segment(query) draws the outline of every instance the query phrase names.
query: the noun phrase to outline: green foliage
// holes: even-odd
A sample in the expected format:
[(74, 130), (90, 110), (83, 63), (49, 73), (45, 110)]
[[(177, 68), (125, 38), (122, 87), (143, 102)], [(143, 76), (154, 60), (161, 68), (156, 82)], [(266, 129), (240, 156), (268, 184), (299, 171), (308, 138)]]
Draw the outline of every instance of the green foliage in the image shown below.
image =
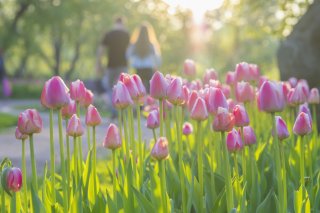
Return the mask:
[(12, 127), (16, 125), (17, 121), (17, 117), (13, 115), (5, 113), (0, 112), (0, 130), (10, 127)]

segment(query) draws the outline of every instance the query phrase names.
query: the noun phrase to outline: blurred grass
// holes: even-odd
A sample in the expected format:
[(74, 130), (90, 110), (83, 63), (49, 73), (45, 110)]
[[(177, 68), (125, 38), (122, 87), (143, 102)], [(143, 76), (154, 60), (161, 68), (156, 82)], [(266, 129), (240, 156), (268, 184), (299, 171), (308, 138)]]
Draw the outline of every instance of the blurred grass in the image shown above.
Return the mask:
[(17, 123), (17, 117), (13, 115), (5, 113), (0, 112), (0, 130), (4, 130), (3, 129), (15, 126)]
[(27, 83), (14, 83), (12, 87), (12, 94), (11, 98), (16, 99), (39, 99), (41, 95), (42, 87), (42, 85), (40, 84), (31, 83), (25, 82)]

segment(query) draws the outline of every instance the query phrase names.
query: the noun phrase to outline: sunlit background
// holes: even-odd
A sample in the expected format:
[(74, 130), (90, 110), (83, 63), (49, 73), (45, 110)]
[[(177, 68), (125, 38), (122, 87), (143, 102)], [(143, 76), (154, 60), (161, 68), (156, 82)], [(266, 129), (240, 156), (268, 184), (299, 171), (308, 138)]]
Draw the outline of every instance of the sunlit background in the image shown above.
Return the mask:
[(115, 16), (120, 15), (126, 17), (128, 29), (131, 33), (142, 21), (149, 21), (154, 27), (161, 47), (162, 61), (161, 71), (167, 73), (180, 73), (185, 58), (190, 58), (196, 60), (199, 74), (211, 66), (221, 73), (234, 69), (235, 64), (242, 61), (259, 64), (263, 73), (267, 75), (273, 75), (277, 69), (275, 54), (279, 41), (290, 33), (293, 26), (312, 2), (303, 0), (273, 1), (257, 0), (132, 0), (92, 0), (84, 1), (70, 0), (66, 1), (57, 0), (22, 1), (14, 0), (0, 0), (0, 47), (4, 48), (8, 71), (11, 77), (29, 77), (46, 78), (51, 75), (58, 74), (68, 79), (83, 78), (95, 78), (95, 69), (96, 51), (104, 32), (111, 28)]

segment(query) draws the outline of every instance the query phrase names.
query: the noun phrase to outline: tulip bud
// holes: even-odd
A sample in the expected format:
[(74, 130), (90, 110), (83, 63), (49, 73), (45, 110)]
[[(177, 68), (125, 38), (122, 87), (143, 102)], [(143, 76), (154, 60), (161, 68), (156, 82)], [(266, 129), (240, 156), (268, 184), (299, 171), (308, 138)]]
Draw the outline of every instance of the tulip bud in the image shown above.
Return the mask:
[(214, 115), (215, 114), (216, 114), (219, 107), (226, 108), (227, 110), (228, 106), (228, 105), (225, 97), (222, 91), (218, 88), (210, 87), (208, 92), (205, 97), (206, 103), (208, 110), (209, 113)]
[(84, 83), (80, 80), (79, 79), (71, 83), (70, 88), (70, 95), (71, 99), (72, 99), (78, 102), (82, 102), (85, 98), (86, 94), (86, 89)]
[[(285, 122), (280, 116), (275, 116), (276, 128), (278, 139), (281, 141), (289, 137), (289, 134), (286, 123)], [(274, 134), (274, 129), (273, 131), (273, 136)]]
[(255, 93), (254, 88), (247, 82), (243, 82), (243, 81), (241, 82), (236, 84), (236, 88), (235, 92), (236, 96), (236, 100), (239, 102), (245, 103), (246, 102), (250, 102), (254, 100), (255, 98)]
[(230, 152), (240, 151), (243, 147), (243, 145), (241, 137), (237, 130), (233, 128), (227, 135), (226, 141), (228, 150)]
[(70, 119), (73, 114), (76, 114), (76, 102), (74, 100), (70, 100), (70, 103), (67, 105), (61, 108), (62, 117), (65, 119)]
[(126, 73), (122, 73), (120, 80), (126, 87), (128, 91), (129, 92), (132, 99), (132, 100), (137, 101), (139, 97), (139, 92), (136, 84), (134, 80), (130, 75)]
[(295, 124), (294, 122), (293, 130), (294, 134), (303, 136), (304, 135), (309, 134), (312, 130), (312, 125), (309, 117), (308, 114), (304, 113), (305, 112), (300, 112), (296, 119)]
[(162, 160), (167, 159), (169, 157), (168, 142), (166, 138), (164, 137), (160, 137), (156, 142), (153, 147), (151, 153), (151, 157), (159, 161)]
[(231, 94), (231, 89), (229, 85), (222, 85), (222, 88), (221, 89), (223, 93), (226, 98), (230, 98)]
[(233, 110), (236, 105), (236, 102), (232, 99), (227, 99), (228, 109), (229, 112), (233, 113)]
[(54, 109), (62, 107), (68, 104), (70, 100), (68, 93), (69, 90), (62, 79), (58, 76), (54, 76), (46, 82), (43, 88), (41, 95), (41, 103), (44, 107)]
[(190, 94), (188, 101), (188, 110), (190, 113), (192, 109), (195, 103), (195, 102), (199, 96), (197, 91), (193, 90)]
[(234, 125), (234, 121), (235, 122), (233, 114), (228, 112), (228, 110), (224, 108), (220, 107), (219, 107), (216, 115), (213, 122), (213, 130), (218, 132), (226, 132), (231, 131)]
[(134, 81), (137, 87), (138, 91), (138, 96), (140, 97), (144, 97), (146, 95), (146, 91), (145, 86), (144, 86), (142, 81), (139, 75), (135, 74), (134, 75), (133, 73), (132, 78)]
[(300, 105), (299, 108), (299, 113), (298, 114), (301, 112), (303, 112), (307, 114), (308, 114), (308, 115), (310, 119), (311, 124), (312, 122), (312, 116), (309, 108), (307, 103)]
[(10, 195), (11, 195), (11, 192), (17, 192), (21, 189), (22, 185), (22, 173), (20, 169), (15, 167), (11, 168), (7, 168), (4, 168), (1, 173), (1, 183), (4, 190)]
[(247, 113), (245, 109), (242, 105), (236, 105), (233, 109), (233, 114), (235, 118), (235, 126), (240, 127), (246, 126), (249, 125), (249, 118)]
[(235, 70), (235, 77), (238, 82), (241, 81), (249, 81), (251, 80), (250, 67), (248, 63), (246, 62), (242, 62), (238, 64), (237, 63)]
[(193, 127), (191, 123), (187, 122), (186, 121), (183, 125), (183, 129), (182, 130), (184, 131), (182, 131), (184, 135), (188, 136), (188, 135), (192, 134), (193, 130)]
[(101, 124), (102, 120), (100, 114), (97, 109), (93, 105), (89, 105), (88, 109), (87, 110), (85, 121), (87, 126), (97, 126)]
[(228, 85), (232, 86), (233, 85), (236, 83), (235, 76), (235, 72), (233, 72), (229, 71), (228, 73), (227, 71), (225, 83)]
[(309, 95), (308, 102), (310, 104), (319, 104), (320, 102), (319, 90), (316, 88), (312, 88)]
[(147, 118), (147, 128), (152, 129), (158, 128), (160, 124), (159, 119), (160, 119), (159, 116), (159, 111), (157, 110), (152, 110), (149, 114)]
[(111, 123), (108, 128), (106, 134), (106, 135), (103, 142), (103, 147), (114, 150), (122, 146), (122, 142), (120, 134), (118, 127), (114, 124)]
[(290, 84), (292, 88), (296, 87), (296, 86), (298, 82), (297, 78), (293, 77), (290, 77), (288, 80), (288, 81)]
[(68, 123), (67, 130), (67, 134), (70, 136), (75, 137), (82, 136), (84, 132), (80, 119), (78, 118), (76, 114), (74, 114), (71, 118)]
[(290, 89), (287, 95), (287, 100), (289, 105), (294, 106), (296, 106), (304, 103), (307, 102), (308, 98), (308, 93), (305, 89), (302, 84), (298, 83), (296, 87)]
[(285, 98), (283, 94), (283, 89), (281, 85), (275, 82), (267, 81), (265, 81), (261, 87), (259, 91), (258, 98), (258, 106), (260, 110), (267, 112), (279, 112), (283, 110), (285, 106)]
[(246, 126), (244, 127), (243, 128), (243, 133), (244, 145), (250, 146), (251, 145), (255, 144), (256, 142), (256, 136), (254, 131), (251, 126)]
[(187, 86), (185, 85), (183, 85), (182, 88), (183, 97), (184, 99), (182, 103), (182, 106), (185, 107), (188, 105), (189, 96), (190, 92)]
[(198, 97), (191, 111), (190, 117), (195, 120), (200, 121), (202, 121), (208, 118), (208, 114), (206, 105), (204, 99), (203, 99), (200, 97)]
[(42, 129), (42, 120), (37, 110), (33, 109), (28, 109), (19, 114), (18, 121), (18, 125), (19, 130), (21, 133), (29, 135), (35, 133), (40, 133)]
[(183, 73), (187, 76), (191, 77), (195, 76), (196, 72), (196, 67), (194, 61), (190, 59), (186, 59), (184, 62), (184, 66)]
[(85, 95), (84, 99), (79, 103), (86, 108), (91, 104), (93, 103), (93, 99), (94, 95), (91, 90), (87, 89), (85, 89)]
[(153, 75), (150, 81), (150, 94), (153, 98), (158, 99), (162, 99), (166, 97), (166, 93), (168, 85), (168, 83), (166, 79), (164, 78), (163, 74), (158, 71), (156, 71)]
[(114, 86), (112, 96), (112, 102), (114, 107), (118, 109), (123, 109), (129, 106), (129, 105), (133, 105), (133, 101), (130, 95), (128, 90), (124, 84), (120, 81), (118, 81), (118, 83)]
[(18, 127), (16, 127), (15, 136), (17, 140), (25, 140), (29, 137), (27, 136), (29, 135), (21, 133)]
[(167, 91), (167, 98), (169, 102), (175, 105), (181, 105), (185, 100), (185, 99), (182, 87), (182, 82), (181, 78), (177, 77), (178, 78), (173, 79), (169, 85)]
[(218, 79), (218, 75), (216, 71), (214, 70), (216, 69), (210, 68), (212, 69), (207, 69), (205, 72), (203, 80), (204, 85), (205, 84), (209, 84), (210, 80), (216, 80)]
[(255, 64), (249, 64), (249, 71), (251, 79), (251, 80), (258, 81), (259, 81), (260, 75), (260, 71), (259, 67)]

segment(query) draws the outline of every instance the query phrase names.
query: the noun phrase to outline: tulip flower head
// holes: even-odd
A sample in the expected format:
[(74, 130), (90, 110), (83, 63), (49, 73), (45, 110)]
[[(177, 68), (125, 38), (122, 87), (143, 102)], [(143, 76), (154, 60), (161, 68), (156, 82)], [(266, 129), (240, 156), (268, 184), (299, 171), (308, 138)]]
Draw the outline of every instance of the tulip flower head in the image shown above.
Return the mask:
[(302, 85), (300, 84), (298, 84), (297, 87), (293, 88), (290, 89), (287, 95), (287, 100), (289, 105), (292, 106), (297, 106), (306, 102), (307, 102), (308, 98), (308, 95), (306, 91)]
[(227, 132), (232, 130), (234, 126), (235, 120), (233, 114), (229, 112), (226, 108), (219, 107), (216, 115), (213, 122), (213, 130), (217, 131), (218, 132)]
[(207, 108), (209, 113), (215, 115), (217, 112), (219, 107), (226, 108), (227, 110), (228, 106), (225, 96), (222, 91), (222, 90), (218, 88), (210, 87), (208, 92), (205, 97)]
[(29, 137), (27, 136), (29, 135), (21, 133), (18, 127), (16, 127), (15, 136), (17, 140), (25, 140)]
[(285, 106), (285, 98), (283, 94), (283, 89), (281, 84), (274, 82), (269, 81), (265, 81), (260, 88), (258, 95), (258, 106), (261, 111), (269, 112), (270, 113), (275, 112), (279, 112), (283, 110)]
[(183, 125), (182, 130), (183, 134), (187, 136), (191, 134), (192, 134), (193, 130), (193, 127), (191, 123), (187, 122), (186, 121)]
[(68, 123), (67, 130), (67, 134), (70, 136), (75, 137), (82, 136), (84, 132), (82, 125), (80, 120), (76, 114), (74, 114), (71, 118)]
[(238, 82), (236, 85), (235, 93), (236, 95), (236, 100), (239, 102), (245, 103), (246, 102), (250, 102), (254, 100), (255, 98), (255, 93), (254, 88), (247, 82), (245, 82), (241, 81), (243, 82)]
[(191, 111), (190, 116), (193, 119), (198, 121), (202, 121), (207, 119), (208, 117), (208, 113), (206, 105), (204, 99), (200, 97), (199, 96), (196, 100), (194, 105)]
[(188, 101), (188, 111), (191, 112), (194, 105), (196, 101), (199, 96), (198, 92), (195, 90), (194, 90), (190, 93)]
[(40, 115), (36, 109), (28, 109), (19, 114), (18, 121), (18, 127), (20, 132), (28, 135), (36, 133), (40, 133), (42, 129), (42, 120), (40, 116)]
[(242, 62), (238, 64), (237, 63), (235, 70), (235, 77), (238, 82), (241, 81), (250, 81), (252, 77), (251, 78), (250, 68), (249, 64), (246, 62)]
[(41, 95), (41, 103), (44, 107), (48, 108), (55, 109), (62, 107), (69, 104), (70, 99), (68, 93), (69, 90), (62, 79), (58, 76), (54, 76), (46, 82), (43, 88)]
[(146, 95), (146, 91), (145, 86), (144, 86), (142, 81), (139, 75), (135, 74), (134, 75), (133, 73), (132, 78), (134, 81), (138, 90), (138, 96), (140, 97), (144, 97)]
[(209, 84), (210, 80), (216, 80), (218, 79), (218, 75), (216, 71), (214, 70), (216, 69), (210, 68), (212, 69), (207, 69), (205, 72), (203, 79), (203, 83), (205, 84)]
[[(286, 123), (285, 122), (280, 116), (275, 116), (276, 128), (277, 133), (276, 131), (276, 133), (279, 140), (281, 141), (289, 137), (289, 134)], [(273, 136), (275, 133), (273, 129), (273, 131)]]
[(177, 77), (178, 78), (173, 79), (169, 85), (167, 89), (167, 98), (169, 102), (175, 105), (181, 105), (185, 100), (184, 94), (182, 86), (182, 82), (181, 78)]
[(310, 104), (319, 104), (320, 102), (319, 90), (316, 88), (312, 88), (309, 95), (308, 102)]
[(70, 95), (71, 99), (75, 100), (77, 102), (81, 102), (85, 99), (86, 95), (86, 88), (84, 84), (81, 80), (78, 79), (77, 81), (71, 82), (70, 89)]
[(122, 143), (122, 142), (120, 134), (118, 127), (114, 124), (110, 124), (107, 130), (106, 135), (103, 142), (103, 147), (113, 150), (117, 149), (117, 148), (121, 147)]
[(235, 126), (240, 127), (246, 126), (249, 125), (249, 117), (244, 107), (245, 106), (240, 105), (236, 105), (233, 109), (233, 114), (235, 118)]
[(85, 95), (84, 99), (79, 103), (86, 108), (91, 104), (93, 104), (93, 99), (94, 95), (91, 90), (87, 89), (85, 89)]
[(167, 92), (168, 82), (163, 75), (163, 74), (158, 71), (156, 71), (153, 75), (150, 81), (150, 94), (153, 98), (157, 99), (161, 99), (166, 98)]
[(151, 157), (152, 157), (158, 161), (167, 159), (169, 156), (168, 142), (166, 138), (164, 137), (160, 137), (156, 142), (153, 147), (151, 153)]
[(147, 128), (152, 129), (158, 128), (160, 124), (159, 118), (160, 119), (159, 115), (159, 111), (156, 109), (157, 110), (152, 110), (149, 114), (147, 118)]
[(87, 126), (97, 126), (101, 124), (102, 120), (100, 114), (97, 109), (97, 108), (92, 105), (89, 105), (87, 111), (85, 121)]
[(311, 133), (312, 129), (312, 122), (311, 122), (309, 117), (308, 114), (304, 113), (305, 112), (300, 112), (296, 119), (296, 120), (294, 124), (293, 129), (294, 134), (302, 136), (306, 135), (310, 133)]
[(75, 101), (71, 99), (68, 105), (65, 106), (61, 108), (62, 117), (65, 119), (70, 119), (73, 114), (76, 114), (76, 103)]
[(240, 151), (243, 147), (243, 143), (241, 137), (241, 136), (237, 130), (233, 128), (227, 135), (226, 141), (228, 150), (230, 152)]
[(136, 83), (132, 77), (128, 74), (126, 73), (122, 73), (121, 78), (120, 76), (120, 81), (125, 85), (132, 99), (132, 100), (137, 101), (139, 98), (139, 91), (137, 87)]
[(227, 71), (225, 83), (228, 85), (232, 86), (235, 85), (236, 81), (235, 76), (235, 72), (233, 72), (229, 71), (228, 73)]
[(7, 167), (3, 169), (1, 175), (1, 181), (2, 187), (7, 193), (11, 195), (11, 192), (17, 192), (21, 189), (22, 185), (22, 173), (20, 169), (15, 167), (10, 168), (8, 167)]
[(129, 106), (129, 105), (133, 105), (133, 101), (127, 88), (121, 81), (118, 81), (116, 85), (114, 86), (112, 96), (112, 102), (114, 107), (118, 109), (123, 109)]
[(251, 145), (255, 144), (256, 142), (256, 136), (254, 131), (251, 126), (246, 126), (244, 127), (243, 128), (243, 133), (244, 145), (250, 146)]
[(309, 108), (307, 103), (300, 105), (299, 108), (299, 113), (298, 114), (301, 112), (303, 112), (307, 114), (308, 114), (308, 115), (310, 119), (311, 124), (312, 122), (312, 116)]

